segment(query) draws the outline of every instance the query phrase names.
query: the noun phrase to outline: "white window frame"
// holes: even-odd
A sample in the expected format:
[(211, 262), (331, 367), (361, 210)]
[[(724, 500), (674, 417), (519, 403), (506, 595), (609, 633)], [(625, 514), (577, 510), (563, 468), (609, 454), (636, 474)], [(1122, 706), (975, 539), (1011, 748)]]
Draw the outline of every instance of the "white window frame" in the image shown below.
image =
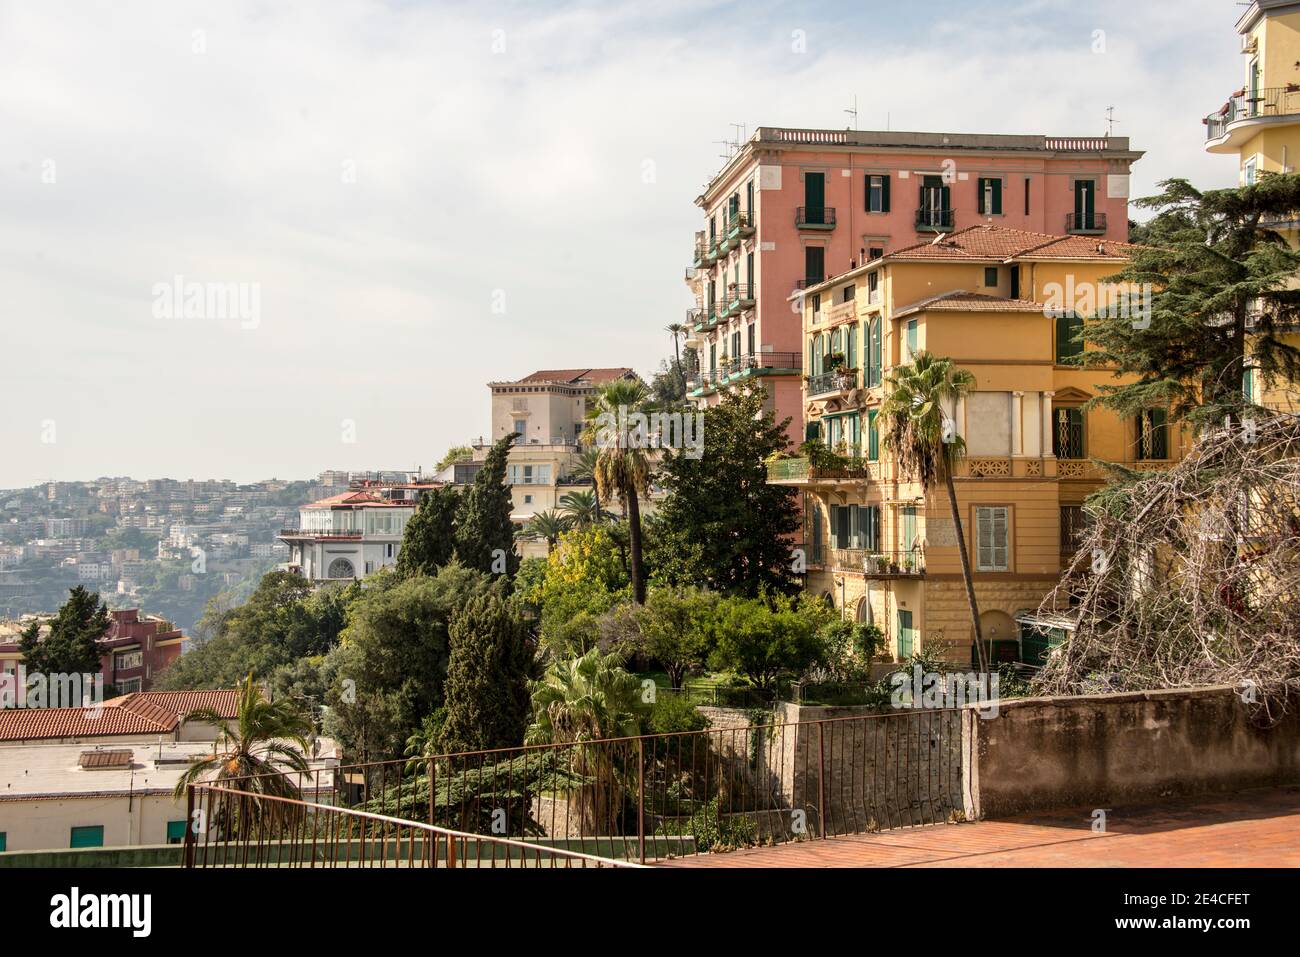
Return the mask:
[[(975, 548), (976, 570), (983, 572), (1005, 572), (1010, 570), (1010, 506), (975, 506)], [(998, 541), (998, 523), (1000, 519), (1001, 525), (1001, 542)], [(988, 536), (992, 536), (992, 541), (987, 540)]]

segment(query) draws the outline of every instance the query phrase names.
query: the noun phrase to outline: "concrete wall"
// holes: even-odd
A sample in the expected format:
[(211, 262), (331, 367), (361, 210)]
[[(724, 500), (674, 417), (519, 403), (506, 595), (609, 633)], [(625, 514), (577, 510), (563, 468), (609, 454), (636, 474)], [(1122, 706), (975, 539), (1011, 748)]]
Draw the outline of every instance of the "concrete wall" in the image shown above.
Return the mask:
[(964, 718), (974, 810), (982, 817), (997, 817), (1041, 809), (1072, 806), (1111, 807), (1116, 804), (1211, 791), (1300, 783), (1300, 720), (1293, 716), (1272, 729), (1258, 726), (1233, 688), (1227, 686), (1106, 695), (1002, 701), (998, 717), (984, 721), (968, 711)]

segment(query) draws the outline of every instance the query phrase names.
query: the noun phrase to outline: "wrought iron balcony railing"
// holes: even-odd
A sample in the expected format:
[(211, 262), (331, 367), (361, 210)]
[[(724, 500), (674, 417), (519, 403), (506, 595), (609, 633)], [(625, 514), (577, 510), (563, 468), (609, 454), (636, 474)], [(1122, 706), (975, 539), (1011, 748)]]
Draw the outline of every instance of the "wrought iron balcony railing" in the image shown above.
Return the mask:
[(1245, 120), (1290, 115), (1300, 113), (1300, 84), (1291, 84), (1287, 86), (1252, 90), (1241, 90), (1233, 94), (1220, 110), (1205, 117), (1203, 121), (1206, 127), (1206, 140), (1214, 140), (1223, 136), (1232, 124)]
[(836, 225), (836, 211), (834, 207), (807, 207), (801, 206), (796, 209), (796, 228), (821, 229), (833, 229)]
[(927, 208), (922, 208), (917, 210), (915, 222), (916, 228), (921, 231), (932, 230), (949, 230), (954, 228), (955, 218), (953, 209)]
[(860, 376), (857, 369), (838, 369), (809, 377), (808, 381), (807, 394), (809, 398), (830, 394), (842, 393), (858, 387)]
[(1086, 212), (1081, 214), (1075, 213), (1069, 213), (1066, 217), (1066, 233), (1104, 233), (1107, 229), (1107, 215), (1103, 212)]

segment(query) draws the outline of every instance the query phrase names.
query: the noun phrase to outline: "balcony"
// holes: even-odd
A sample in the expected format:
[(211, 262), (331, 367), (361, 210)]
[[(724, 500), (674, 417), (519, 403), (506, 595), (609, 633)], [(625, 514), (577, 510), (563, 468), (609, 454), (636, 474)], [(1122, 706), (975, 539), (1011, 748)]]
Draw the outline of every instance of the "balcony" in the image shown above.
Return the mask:
[(755, 303), (754, 293), (752, 285), (748, 283), (732, 283), (727, 285), (725, 303), (720, 313), (720, 318), (728, 318), (739, 314), (745, 310), (753, 308)]
[(857, 306), (854, 298), (848, 301), (836, 303), (827, 309), (824, 316), (826, 322), (835, 324), (856, 319), (857, 313)]
[(858, 370), (854, 369), (838, 369), (807, 378), (807, 397), (810, 399), (841, 395), (859, 387), (860, 377)]
[(836, 210), (832, 207), (801, 207), (796, 209), (796, 227), (800, 229), (833, 230), (836, 225)]
[(696, 268), (706, 268), (712, 265), (717, 261), (716, 249), (702, 242), (696, 244), (695, 248), (693, 261)]
[(824, 275), (820, 277), (806, 277), (796, 281), (796, 288), (800, 290), (804, 290), (822, 283), (826, 281), (829, 277)]
[(1221, 109), (1203, 119), (1206, 129), (1206, 151), (1213, 153), (1236, 153), (1241, 145), (1262, 127), (1273, 125), (1286, 125), (1300, 117), (1300, 84), (1289, 84), (1288, 86), (1269, 88), (1252, 91), (1240, 90), (1233, 94)]
[(832, 564), (835, 571), (858, 573), (872, 579), (915, 579), (925, 577), (925, 554), (919, 550), (894, 549), (885, 551), (855, 548), (834, 548), (832, 552)]
[(809, 457), (803, 456), (776, 459), (768, 463), (768, 482), (772, 484), (791, 485), (848, 482), (859, 484), (879, 479), (879, 462), (871, 461), (858, 457), (840, 457), (832, 455), (827, 451), (828, 460), (815, 465)]
[(686, 325), (696, 331), (702, 331), (706, 317), (706, 313), (703, 307), (696, 307), (686, 311)]
[(355, 539), (359, 540), (363, 534), (362, 530), (356, 529), (316, 529), (282, 528), (279, 532), (277, 537), (285, 539)]
[(918, 232), (928, 232), (949, 231), (955, 228), (955, 220), (954, 211), (950, 209), (928, 208), (922, 208), (917, 210), (915, 221), (915, 227)]
[(760, 352), (758, 353), (746, 353), (719, 363), (719, 375), (722, 382), (734, 381), (753, 375), (768, 375), (795, 374), (800, 371), (801, 357), (798, 353), (780, 352)]
[(752, 213), (746, 213), (737, 211), (729, 216), (726, 225), (726, 232), (728, 239), (737, 241), (754, 236), (755, 228)]
[(1106, 213), (1086, 212), (1082, 214), (1071, 213), (1066, 215), (1066, 232), (1072, 234), (1091, 234), (1095, 235), (1104, 234), (1107, 229), (1107, 218)]

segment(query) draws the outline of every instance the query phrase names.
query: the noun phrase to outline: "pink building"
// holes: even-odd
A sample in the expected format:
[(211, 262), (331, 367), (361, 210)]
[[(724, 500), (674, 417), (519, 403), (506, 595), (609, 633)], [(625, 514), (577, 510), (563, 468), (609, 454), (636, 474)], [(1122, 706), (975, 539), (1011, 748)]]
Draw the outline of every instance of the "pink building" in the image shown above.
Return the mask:
[(688, 315), (689, 344), (696, 348), (700, 365), (688, 387), (691, 399), (710, 404), (717, 401), (718, 391), (757, 378), (767, 386), (778, 420), (790, 417), (790, 441), (797, 446), (803, 434), (801, 309), (788, 300), (793, 292), (931, 236), (982, 223), (1052, 234), (1080, 234), (1126, 241), (1130, 166), (1144, 154), (1130, 149), (1127, 138), (781, 129), (760, 127), (695, 200), (706, 215), (705, 228), (695, 235), (694, 264), (686, 276), (698, 302)]

